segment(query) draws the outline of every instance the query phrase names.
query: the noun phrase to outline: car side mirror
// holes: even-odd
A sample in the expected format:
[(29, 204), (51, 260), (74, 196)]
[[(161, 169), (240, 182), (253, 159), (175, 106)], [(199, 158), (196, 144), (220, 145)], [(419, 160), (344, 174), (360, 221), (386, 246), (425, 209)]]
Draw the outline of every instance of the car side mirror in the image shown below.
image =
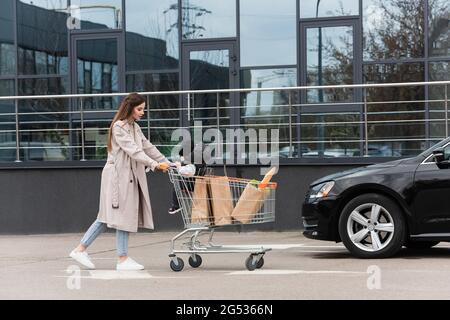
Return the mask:
[(444, 161), (445, 160), (445, 156), (444, 149), (440, 148), (438, 149), (437, 149), (432, 152), (436, 163), (440, 163)]
[(438, 167), (442, 169), (445, 168), (449, 168), (450, 166), (450, 161), (446, 160), (445, 159), (445, 154), (444, 149), (440, 148), (433, 151), (433, 155), (435, 159), (435, 161)]

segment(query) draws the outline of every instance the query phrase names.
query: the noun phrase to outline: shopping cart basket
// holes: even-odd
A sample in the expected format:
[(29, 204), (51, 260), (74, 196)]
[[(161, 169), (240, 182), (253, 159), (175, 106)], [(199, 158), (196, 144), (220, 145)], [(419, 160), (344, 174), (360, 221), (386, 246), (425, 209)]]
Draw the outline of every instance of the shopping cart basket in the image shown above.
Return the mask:
[[(265, 186), (261, 186), (258, 181), (240, 178), (222, 177), (213, 176), (210, 171), (204, 176), (193, 176), (189, 177), (181, 175), (176, 168), (170, 167), (169, 172), (169, 177), (174, 186), (181, 210), (185, 230), (175, 236), (171, 241), (170, 266), (173, 271), (181, 271), (184, 267), (184, 261), (177, 254), (188, 254), (190, 267), (197, 268), (203, 263), (200, 254), (227, 253), (251, 253), (245, 262), (246, 268), (251, 271), (262, 267), (264, 263), (264, 254), (272, 249), (261, 245), (249, 246), (226, 246), (212, 243), (215, 228), (231, 225), (257, 224), (275, 221), (275, 195), (277, 184), (272, 182)], [(199, 235), (209, 233), (209, 240), (205, 243), (200, 242)], [(179, 245), (177, 241), (182, 237), (190, 239)]]

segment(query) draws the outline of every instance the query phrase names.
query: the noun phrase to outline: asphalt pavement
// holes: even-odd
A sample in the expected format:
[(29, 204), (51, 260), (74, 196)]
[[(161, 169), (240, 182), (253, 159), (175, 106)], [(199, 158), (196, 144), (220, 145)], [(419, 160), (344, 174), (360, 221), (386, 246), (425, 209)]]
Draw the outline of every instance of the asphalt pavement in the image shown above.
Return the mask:
[(247, 253), (202, 254), (202, 266), (195, 269), (188, 265), (188, 255), (179, 255), (185, 262), (185, 268), (179, 272), (172, 271), (169, 265), (170, 240), (176, 232), (139, 233), (130, 236), (130, 256), (146, 267), (144, 271), (116, 271), (115, 235), (111, 233), (102, 234), (88, 250), (97, 268), (93, 270), (83, 269), (67, 255), (76, 246), (82, 235), (75, 234), (9, 236), (0, 236), (0, 299), (108, 299), (195, 300), (210, 299), (215, 300), (244, 299), (270, 300), (289, 299), (444, 299), (450, 298), (450, 244), (442, 243), (431, 249), (418, 251), (403, 249), (394, 258), (375, 260), (358, 259), (351, 256), (342, 244), (305, 239), (299, 232), (217, 232), (213, 241), (217, 244), (272, 248), (264, 257), (264, 266), (254, 271), (248, 271), (245, 266)]

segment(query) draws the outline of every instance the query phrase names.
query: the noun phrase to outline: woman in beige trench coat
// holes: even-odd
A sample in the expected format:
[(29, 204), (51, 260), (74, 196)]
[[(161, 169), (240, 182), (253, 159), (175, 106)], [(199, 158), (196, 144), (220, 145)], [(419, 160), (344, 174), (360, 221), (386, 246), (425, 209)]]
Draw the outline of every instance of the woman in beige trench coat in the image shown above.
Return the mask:
[(136, 122), (144, 115), (145, 101), (138, 93), (133, 93), (124, 98), (110, 126), (108, 138), (108, 158), (102, 172), (100, 197), (98, 217), (85, 234), (78, 247), (71, 252), (70, 256), (89, 269), (96, 269), (88, 255), (86, 250), (98, 236), (108, 227), (116, 229), (117, 252), (119, 257), (116, 270), (141, 270), (145, 268), (128, 256), (128, 242), (129, 232), (137, 232), (138, 227), (150, 229), (154, 228), (146, 175), (149, 170), (157, 170), (167, 171), (170, 163), (162, 153), (152, 144), (146, 138)]

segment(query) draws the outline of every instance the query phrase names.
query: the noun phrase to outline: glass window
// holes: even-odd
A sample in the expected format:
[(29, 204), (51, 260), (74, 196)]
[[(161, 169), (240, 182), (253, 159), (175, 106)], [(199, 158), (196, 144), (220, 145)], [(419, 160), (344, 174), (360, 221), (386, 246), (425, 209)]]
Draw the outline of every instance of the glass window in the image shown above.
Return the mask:
[[(279, 139), (280, 157), (289, 157), (289, 140), (290, 136), (289, 131), (289, 91), (256, 91), (241, 94), (241, 123), (244, 130), (251, 129), (279, 129)], [(262, 88), (285, 87), (295, 87), (297, 83), (297, 73), (295, 68), (289, 68), (285, 69), (271, 69), (241, 70), (241, 88)], [(294, 104), (296, 100), (295, 92), (292, 92), (291, 101)], [(292, 113), (296, 114), (295, 109)], [(293, 137), (297, 136), (293, 133)]]
[[(23, 161), (59, 161), (70, 159), (69, 136), (69, 117), (67, 112), (70, 110), (69, 105), (69, 99), (35, 99), (33, 100), (23, 100), (19, 102), (20, 144), (20, 159)], [(19, 79), (19, 95), (46, 95), (63, 94), (67, 93), (67, 78), (53, 77), (55, 78)]]
[(450, 5), (449, 1), (445, 0), (430, 0), (429, 2), (429, 56), (450, 56), (450, 30), (449, 26), (450, 12)]
[[(353, 63), (354, 59), (353, 40), (353, 26), (339, 26), (337, 27), (314, 27), (306, 29), (306, 59), (307, 63), (306, 70), (306, 85), (311, 86), (353, 84)], [(346, 102), (352, 99), (352, 89), (328, 90), (313, 90), (307, 90), (307, 103), (328, 102)]]
[[(425, 91), (423, 86), (407, 86), (399, 87), (371, 88), (367, 90), (368, 112), (368, 119), (369, 149), (373, 149), (374, 151), (383, 149), (390, 150), (391, 156), (411, 156), (419, 154), (426, 147), (425, 130), (425, 115), (426, 113), (424, 100), (425, 98)], [(421, 63), (406, 63), (402, 64), (382, 64), (366, 65), (364, 68), (365, 83), (389, 83), (412, 82), (420, 82), (424, 81), (424, 65)]]
[(17, 1), (18, 39), (18, 64), (19, 74), (25, 75), (56, 74), (68, 74), (67, 24), (66, 24), (68, 15), (65, 11), (67, 8), (62, 5), (67, 3), (64, 1), (28, 1)]
[(179, 90), (178, 79), (178, 73), (158, 73), (150, 74), (140, 73), (138, 74), (128, 74), (126, 78), (127, 86), (127, 91), (130, 92), (158, 91), (174, 91)]
[(318, 0), (300, 0), (300, 18), (308, 18), (327, 17), (342, 16), (359, 15), (359, 0)]
[(81, 21), (80, 25), (75, 26), (74, 28), (79, 29), (80, 28), (84, 30), (89, 29), (118, 29), (122, 28), (122, 0), (71, 0), (71, 16)]
[[(0, 96), (14, 96), (14, 80), (0, 80)], [(2, 112), (4, 111), (3, 109)]]
[(68, 93), (68, 85), (66, 77), (53, 77), (49, 78), (37, 78), (19, 79), (18, 94), (19, 96), (26, 95), (59, 95)]
[(126, 63), (127, 71), (164, 69), (177, 68), (179, 56), (178, 31), (178, 6), (176, 1), (170, 0), (155, 1), (141, 0), (126, 1)]
[(211, 38), (234, 37), (236, 36), (236, 1), (234, 0), (221, 1), (209, 0), (182, 0), (182, 18), (181, 16), (183, 39), (198, 39)]
[[(16, 131), (15, 115), (13, 114), (15, 111), (15, 102), (11, 100), (2, 100), (0, 103), (0, 161), (12, 161), (16, 160)], [(0, 80), (0, 96), (15, 96), (14, 84), (14, 80)]]
[[(145, 112), (148, 119), (142, 119), (141, 127), (147, 136), (148, 124), (147, 120), (150, 122), (150, 139), (165, 156), (170, 156), (172, 148), (176, 143), (171, 140), (172, 131), (180, 127), (179, 115), (180, 115), (179, 95), (159, 95), (155, 96), (149, 96), (149, 113)], [(158, 73), (156, 74), (131, 74), (126, 76), (127, 92), (140, 92), (173, 91), (179, 90), (178, 73)]]
[[(436, 142), (446, 137), (445, 122), (445, 104), (446, 94), (445, 85), (429, 85), (429, 117), (430, 121), (429, 125), (430, 131), (430, 139), (436, 140)], [(450, 61), (443, 61), (441, 62), (435, 62), (429, 63), (429, 81), (446, 81), (450, 80)], [(450, 87), (447, 85), (447, 101), (450, 97)]]
[(344, 112), (310, 113), (301, 113), (301, 117), (300, 135), (301, 139), (300, 143), (294, 144), (295, 148), (294, 151), (296, 156), (307, 157), (333, 158), (361, 156), (360, 150), (361, 126), (359, 121), (361, 116), (359, 112)]
[(418, 58), (424, 56), (424, 14), (425, 0), (402, 1), (382, 0), (364, 0), (363, 17), (363, 52), (365, 60), (378, 60), (396, 58)]
[[(230, 88), (230, 68), (232, 51), (228, 48), (224, 49), (203, 49), (189, 51), (189, 78), (190, 90), (205, 90), (226, 89)], [(231, 110), (234, 106), (231, 105), (231, 98), (229, 93), (222, 93), (218, 95), (214, 93), (199, 93), (192, 95), (191, 119), (194, 121), (201, 121), (205, 130), (209, 128), (230, 124)], [(219, 105), (219, 110), (216, 109)]]
[[(112, 38), (106, 39), (77, 40), (76, 48), (77, 58), (77, 93), (111, 93), (118, 92), (119, 83), (118, 72), (117, 43), (117, 39)], [(84, 99), (84, 105), (85, 109), (112, 109), (118, 106), (118, 98), (110, 97), (97, 97), (95, 98), (88, 98)]]
[[(101, 112), (89, 111), (85, 113), (84, 122), (84, 160), (107, 160), (107, 150), (108, 132), (111, 121), (114, 116), (116, 110), (111, 110), (111, 112)], [(80, 160), (83, 158), (82, 145), (83, 147), (81, 132), (81, 123), (79, 119), (79, 115), (78, 114), (72, 122), (73, 160)]]
[(0, 75), (11, 75), (16, 73), (16, 58), (14, 42), (14, 29), (12, 17), (13, 17), (13, 0), (0, 1)]
[(272, 0), (246, 0), (240, 2), (240, 10), (241, 66), (248, 66), (281, 65), (296, 64), (296, 6), (295, 1), (289, 0), (278, 1), (275, 7)]

